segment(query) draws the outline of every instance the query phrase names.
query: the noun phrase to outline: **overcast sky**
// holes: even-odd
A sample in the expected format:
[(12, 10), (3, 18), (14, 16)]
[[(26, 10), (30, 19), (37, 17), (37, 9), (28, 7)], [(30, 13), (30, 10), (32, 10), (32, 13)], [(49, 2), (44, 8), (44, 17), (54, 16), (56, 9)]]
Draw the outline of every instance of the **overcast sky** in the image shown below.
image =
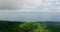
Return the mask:
[(12, 11), (17, 12), (40, 12), (43, 11), (41, 12), (47, 11), (45, 12), (50, 11), (57, 11), (55, 12), (60, 11), (60, 0), (0, 0), (0, 11), (5, 10), (5, 12), (9, 11), (14, 12)]
[(34, 21), (42, 21), (40, 20), (47, 21), (47, 20), (54, 21), (60, 21), (60, 0), (0, 0), (0, 20), (19, 20), (20, 21), (21, 20), (26, 21), (24, 20), (31, 21), (31, 20)]

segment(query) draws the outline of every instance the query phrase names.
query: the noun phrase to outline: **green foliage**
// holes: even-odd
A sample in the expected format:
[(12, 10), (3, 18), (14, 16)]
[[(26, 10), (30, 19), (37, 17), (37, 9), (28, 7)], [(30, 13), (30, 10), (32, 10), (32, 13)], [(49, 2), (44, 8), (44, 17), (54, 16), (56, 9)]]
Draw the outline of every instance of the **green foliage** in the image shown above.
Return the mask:
[(52, 21), (48, 22), (23, 22), (11, 21), (6, 21), (0, 20), (0, 32), (60, 32), (60, 22), (50, 22)]
[(14, 32), (17, 28), (22, 22), (18, 23), (20, 22), (16, 22), (4, 21), (0, 21), (0, 31), (3, 32)]
[(24, 23), (20, 25), (20, 28), (19, 32), (49, 32), (49, 30), (45, 29), (46, 27), (46, 25), (43, 25), (39, 23), (29, 22), (30, 23), (26, 22), (28, 23)]

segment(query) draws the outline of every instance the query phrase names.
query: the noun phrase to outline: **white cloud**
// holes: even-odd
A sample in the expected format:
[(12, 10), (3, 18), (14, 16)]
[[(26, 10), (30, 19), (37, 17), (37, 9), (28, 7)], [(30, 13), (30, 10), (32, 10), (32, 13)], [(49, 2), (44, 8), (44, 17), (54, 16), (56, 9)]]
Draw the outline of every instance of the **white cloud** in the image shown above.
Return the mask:
[(60, 7), (58, 7), (57, 10), (58, 11), (60, 12)]
[[(56, 3), (56, 5), (60, 3), (56, 0), (45, 0), (46, 2), (43, 3), (42, 1), (44, 0), (4, 0), (5, 1), (1, 0), (0, 1), (0, 7), (4, 9), (4, 8), (8, 9), (6, 8), (12, 8), (10, 9), (15, 8), (13, 9), (17, 8), (18, 9), (19, 8), (21, 10), (14, 10), (11, 12), (15, 11), (18, 12), (22, 11), (25, 12), (29, 11), (28, 12), (32, 11), (37, 12), (38, 10), (38, 12), (42, 11), (42, 9), (38, 9), (44, 7), (43, 10), (44, 11), (50, 11), (54, 10), (57, 11), (55, 6), (54, 8), (53, 5), (55, 5)], [(7, 9), (6, 13), (8, 11)], [(41, 6), (43, 7), (40, 7)], [(52, 9), (52, 7), (53, 7), (53, 8)], [(9, 9), (9, 11), (10, 11), (10, 10)]]
[(40, 6), (42, 4), (42, 0), (3, 0), (5, 1), (1, 0), (0, 1), (0, 8), (3, 9), (14, 8), (14, 9), (17, 8), (21, 9), (22, 8), (36, 8), (36, 6)]
[(42, 0), (24, 0), (22, 1), (24, 5), (22, 5), (23, 8), (27, 7), (28, 8), (37, 7), (35, 6), (40, 6), (42, 4)]

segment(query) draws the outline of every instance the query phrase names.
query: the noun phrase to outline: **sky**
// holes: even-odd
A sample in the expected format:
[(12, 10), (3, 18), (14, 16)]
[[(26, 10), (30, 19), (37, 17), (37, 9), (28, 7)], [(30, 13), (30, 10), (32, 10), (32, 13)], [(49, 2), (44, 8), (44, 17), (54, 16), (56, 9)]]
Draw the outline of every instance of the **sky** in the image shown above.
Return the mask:
[(21, 21), (43, 21), (41, 20), (46, 21), (60, 21), (60, 0), (0, 0), (0, 20), (8, 20)]
[[(60, 12), (59, 9), (60, 11), (60, 0), (0, 0), (0, 11), (2, 12), (14, 12), (12, 11), (17, 12), (49, 12), (53, 11), (56, 12)], [(3, 11), (3, 10), (4, 10), (5, 11)]]

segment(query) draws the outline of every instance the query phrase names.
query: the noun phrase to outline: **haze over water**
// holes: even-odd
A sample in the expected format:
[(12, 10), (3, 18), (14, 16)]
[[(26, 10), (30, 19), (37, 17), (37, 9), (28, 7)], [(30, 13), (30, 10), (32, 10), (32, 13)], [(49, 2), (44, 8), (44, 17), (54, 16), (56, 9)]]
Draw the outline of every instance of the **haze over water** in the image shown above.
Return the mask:
[(0, 12), (0, 20), (4, 20), (17, 21), (60, 21), (60, 12)]

